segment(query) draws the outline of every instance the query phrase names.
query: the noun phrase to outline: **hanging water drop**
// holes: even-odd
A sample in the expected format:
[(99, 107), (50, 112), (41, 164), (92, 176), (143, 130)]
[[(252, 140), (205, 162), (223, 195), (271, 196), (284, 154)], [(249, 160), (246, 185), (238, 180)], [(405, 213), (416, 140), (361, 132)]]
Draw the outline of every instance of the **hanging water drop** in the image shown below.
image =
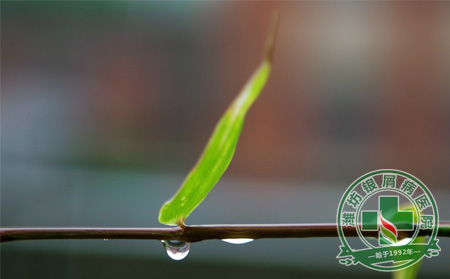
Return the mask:
[(238, 238), (240, 239), (236, 238), (238, 239), (222, 239), (222, 241), (232, 244), (243, 244), (248, 243), (254, 241), (254, 239), (246, 238)]
[(164, 246), (169, 257), (173, 259), (174, 260), (181, 260), (185, 258), (188, 255), (190, 247), (191, 247), (191, 243), (183, 241), (175, 240), (164, 240), (160, 241), (162, 242)]
[(410, 243), (412, 239), (410, 238), (404, 238), (404, 239), (397, 241), (397, 243), (392, 246), (401, 246), (406, 245)]
[(104, 241), (108, 241), (110, 239), (103, 239)]

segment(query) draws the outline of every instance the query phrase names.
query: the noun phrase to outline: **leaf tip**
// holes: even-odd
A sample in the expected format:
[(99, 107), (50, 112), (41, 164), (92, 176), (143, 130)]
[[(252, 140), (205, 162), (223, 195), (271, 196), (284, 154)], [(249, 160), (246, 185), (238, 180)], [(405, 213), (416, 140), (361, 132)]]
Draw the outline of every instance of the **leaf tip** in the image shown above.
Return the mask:
[(168, 225), (176, 225), (176, 222), (173, 222), (172, 218), (169, 218), (166, 213), (168, 204), (166, 202), (161, 208), (159, 212), (159, 215), (158, 220), (161, 224)]
[(264, 50), (264, 59), (265, 61), (269, 61), (271, 63), (273, 59), (274, 45), (275, 47), (275, 40), (278, 28), (279, 16), (279, 12), (275, 10), (272, 14), (269, 30), (266, 40)]

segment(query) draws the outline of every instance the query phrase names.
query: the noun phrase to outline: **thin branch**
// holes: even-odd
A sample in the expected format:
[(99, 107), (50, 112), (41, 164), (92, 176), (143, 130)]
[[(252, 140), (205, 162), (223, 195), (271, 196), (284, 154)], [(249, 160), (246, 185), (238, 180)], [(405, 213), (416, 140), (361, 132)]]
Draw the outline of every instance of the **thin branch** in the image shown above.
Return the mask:
[[(262, 225), (205, 225), (162, 228), (8, 228), (0, 229), (0, 243), (11, 241), (24, 240), (77, 239), (144, 239), (167, 240), (180, 240), (190, 242), (196, 242), (204, 240), (219, 239), (244, 238), (256, 239), (267, 238), (299, 238), (322, 237), (338, 237), (336, 224), (332, 223), (326, 224), (278, 224), (270, 225), (266, 224)], [(445, 237), (450, 237), (450, 222), (440, 222), (438, 236)], [(344, 232), (346, 236), (357, 236), (354, 229), (350, 228), (344, 228)], [(376, 236), (376, 231), (372, 233)]]

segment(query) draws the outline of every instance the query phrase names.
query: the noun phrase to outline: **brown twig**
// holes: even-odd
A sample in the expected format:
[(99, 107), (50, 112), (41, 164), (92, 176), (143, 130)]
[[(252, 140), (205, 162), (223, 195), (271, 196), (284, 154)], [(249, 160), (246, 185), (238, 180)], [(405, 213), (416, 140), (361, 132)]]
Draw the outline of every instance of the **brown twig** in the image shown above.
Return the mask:
[[(330, 224), (295, 224), (253, 225), (205, 225), (178, 227), (156, 228), (6, 228), (0, 229), (0, 242), (23, 240), (78, 239), (144, 239), (167, 240), (180, 240), (190, 242), (196, 242), (204, 240), (219, 239), (242, 238), (260, 239), (263, 238), (299, 238), (322, 237), (338, 237), (336, 224), (328, 223)], [(438, 236), (450, 237), (450, 222), (440, 222)], [(348, 236), (357, 236), (354, 229), (350, 229), (344, 228), (344, 233)]]

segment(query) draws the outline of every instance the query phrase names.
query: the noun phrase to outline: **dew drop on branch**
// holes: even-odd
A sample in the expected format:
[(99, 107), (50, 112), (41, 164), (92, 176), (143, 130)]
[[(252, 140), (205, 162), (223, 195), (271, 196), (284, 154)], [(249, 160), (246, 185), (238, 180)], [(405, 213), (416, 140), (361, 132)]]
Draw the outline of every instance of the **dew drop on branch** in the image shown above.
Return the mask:
[(246, 238), (237, 238), (235, 239), (222, 239), (222, 241), (232, 244), (243, 244), (248, 243), (254, 241), (254, 239)]
[(397, 243), (391, 246), (401, 246), (406, 245), (410, 243), (412, 239), (410, 238), (405, 238), (399, 241), (397, 241)]
[(191, 243), (183, 241), (175, 240), (164, 240), (160, 241), (162, 242), (164, 246), (169, 257), (173, 259), (174, 260), (181, 260), (185, 258), (188, 255), (190, 247), (191, 247)]

